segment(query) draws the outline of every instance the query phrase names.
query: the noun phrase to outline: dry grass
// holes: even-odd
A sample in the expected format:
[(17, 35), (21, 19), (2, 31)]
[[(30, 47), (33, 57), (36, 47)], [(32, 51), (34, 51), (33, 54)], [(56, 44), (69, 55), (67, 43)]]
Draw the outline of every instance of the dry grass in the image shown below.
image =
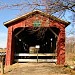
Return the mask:
[(70, 65), (75, 65), (75, 53), (66, 53), (66, 63)]
[(5, 68), (5, 74), (3, 75), (65, 75), (63, 74), (68, 75), (72, 73), (69, 71), (72, 71), (68, 68), (66, 68), (62, 66), (57, 66), (56, 64), (52, 63), (17, 63), (13, 65)]

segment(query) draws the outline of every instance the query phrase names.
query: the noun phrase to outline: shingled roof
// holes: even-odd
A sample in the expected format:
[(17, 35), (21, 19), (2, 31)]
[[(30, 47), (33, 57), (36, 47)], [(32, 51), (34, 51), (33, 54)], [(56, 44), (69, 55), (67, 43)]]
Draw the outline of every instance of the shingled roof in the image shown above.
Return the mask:
[(70, 22), (65, 21), (58, 18), (54, 16), (47, 13), (43, 12), (39, 10), (35, 10), (33, 11), (28, 13), (18, 17), (8, 21), (4, 22), (4, 24), (7, 28), (9, 25), (10, 24), (19, 20), (25, 19), (26, 18), (31, 15), (38, 13), (44, 16), (48, 17), (53, 20), (61, 23), (65, 25), (66, 28), (70, 23)]

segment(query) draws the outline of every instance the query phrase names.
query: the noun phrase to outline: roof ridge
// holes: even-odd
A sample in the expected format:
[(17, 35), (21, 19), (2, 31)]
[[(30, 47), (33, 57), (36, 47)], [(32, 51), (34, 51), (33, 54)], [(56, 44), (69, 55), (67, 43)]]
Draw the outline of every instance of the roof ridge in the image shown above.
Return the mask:
[(55, 15), (52, 15), (46, 12), (44, 12), (40, 10), (34, 10), (31, 12), (29, 12), (25, 14), (20, 16), (8, 21), (4, 22), (4, 24), (5, 26), (9, 24), (18, 20), (24, 18), (29, 15), (37, 12), (50, 18), (61, 23), (65, 23), (63, 24), (68, 25), (71, 23), (67, 21), (66, 21), (54, 16)]

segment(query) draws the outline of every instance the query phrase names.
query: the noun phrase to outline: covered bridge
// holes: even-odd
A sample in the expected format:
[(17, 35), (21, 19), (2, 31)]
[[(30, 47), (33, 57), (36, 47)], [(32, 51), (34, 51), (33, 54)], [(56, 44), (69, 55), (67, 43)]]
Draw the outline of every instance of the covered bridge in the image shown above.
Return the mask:
[[(53, 55), (53, 53), (56, 54), (56, 59), (57, 59), (56, 63), (60, 65), (60, 64), (64, 64), (65, 62), (65, 28), (71, 23), (62, 20), (58, 18), (56, 18), (56, 17), (49, 14), (41, 11), (39, 10), (35, 10), (31, 12), (16, 18), (6, 22), (4, 24), (8, 29), (7, 47), (6, 52), (6, 62), (5, 60), (6, 65), (10, 65), (14, 63), (15, 59), (19, 60), (17, 59), (21, 58), (17, 56), (25, 56), (24, 58), (22, 57), (23, 58), (22, 61), (25, 60), (33, 59), (31, 57), (32, 56), (39, 56), (41, 57), (37, 57), (40, 59), (45, 59), (43, 58), (47, 59), (48, 58), (49, 60), (52, 53)], [(35, 49), (35, 46), (38, 45), (39, 49), (37, 52), (36, 51), (34, 52), (29, 51)], [(35, 57), (33, 58), (36, 59), (38, 59)], [(46, 55), (47, 56), (49, 57), (46, 58)], [(45, 57), (43, 57), (41, 56), (45, 56)], [(29, 48), (34, 48), (32, 49)], [(35, 53), (37, 53), (38, 51), (38, 54)], [(29, 56), (29, 57), (25, 57), (28, 56)]]

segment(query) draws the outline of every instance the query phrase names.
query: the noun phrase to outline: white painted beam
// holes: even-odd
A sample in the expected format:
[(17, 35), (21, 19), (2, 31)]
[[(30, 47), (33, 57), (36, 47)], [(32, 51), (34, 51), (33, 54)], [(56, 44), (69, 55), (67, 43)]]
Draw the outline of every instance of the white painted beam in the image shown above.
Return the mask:
[[(15, 56), (37, 56), (37, 53), (32, 54), (26, 53), (19, 53), (14, 55)], [(38, 53), (38, 56), (57, 56), (57, 54), (55, 53)]]
[[(13, 61), (18, 62), (37, 62), (37, 59), (16, 59)], [(58, 60), (56, 59), (38, 59), (38, 62), (56, 62)]]

